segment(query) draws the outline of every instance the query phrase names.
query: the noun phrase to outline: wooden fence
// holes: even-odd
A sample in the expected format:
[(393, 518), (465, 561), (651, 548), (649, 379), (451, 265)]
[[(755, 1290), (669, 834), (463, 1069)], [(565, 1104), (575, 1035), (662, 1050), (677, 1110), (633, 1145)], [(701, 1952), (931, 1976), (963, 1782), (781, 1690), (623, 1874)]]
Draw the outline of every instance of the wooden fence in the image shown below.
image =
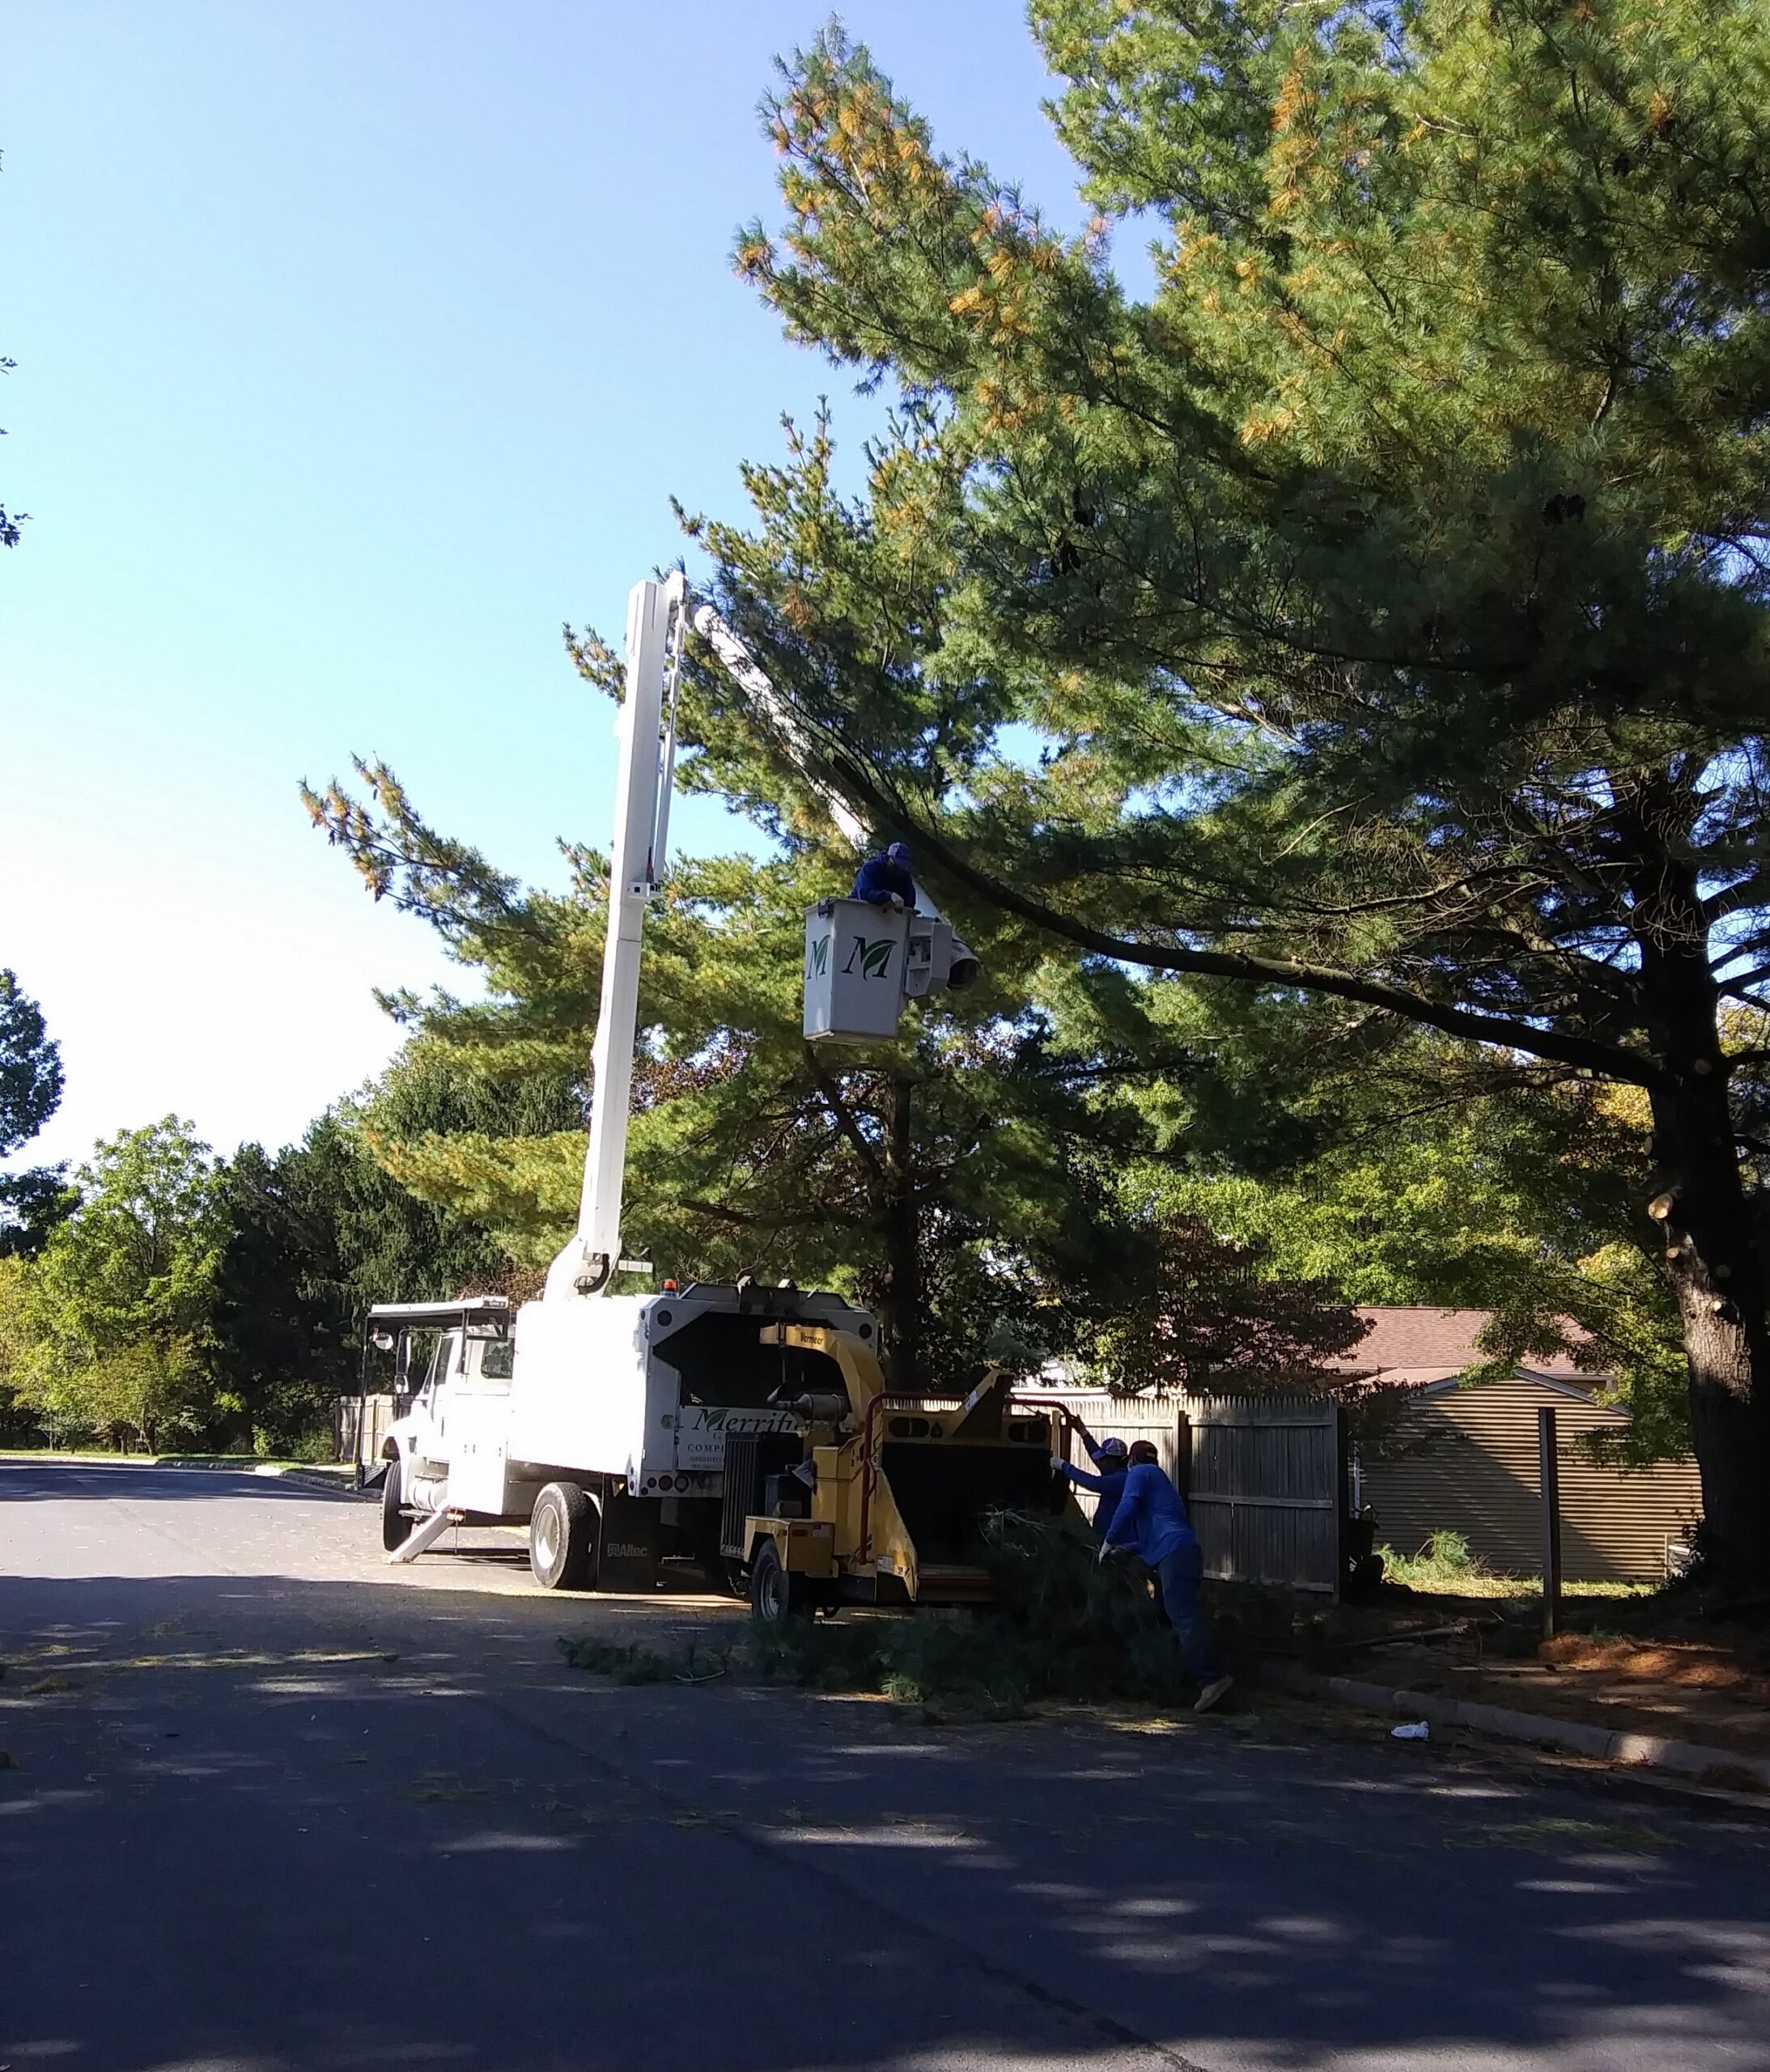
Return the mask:
[(1273, 1585), (1338, 1596), (1343, 1576), (1343, 1534), (1348, 1505), (1344, 1415), (1338, 1405), (1324, 1399), (1189, 1398), (1184, 1410), (1191, 1438), (1189, 1471), (1184, 1482), (1191, 1516), (1203, 1549), (1206, 1574), (1220, 1579)]
[[(365, 1399), (352, 1395), (335, 1399), (333, 1437), (335, 1460), (371, 1466), (379, 1459), (384, 1433), (395, 1418), (395, 1398), (390, 1394), (371, 1394)], [(366, 1407), (366, 1418), (360, 1415)]]

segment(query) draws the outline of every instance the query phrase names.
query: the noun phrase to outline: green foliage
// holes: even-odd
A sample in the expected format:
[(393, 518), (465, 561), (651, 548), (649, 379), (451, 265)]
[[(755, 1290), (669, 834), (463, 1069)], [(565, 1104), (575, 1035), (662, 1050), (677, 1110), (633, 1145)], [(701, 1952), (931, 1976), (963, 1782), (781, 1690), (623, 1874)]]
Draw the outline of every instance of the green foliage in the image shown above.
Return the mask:
[(735, 1667), (754, 1679), (817, 1690), (874, 1692), (949, 1720), (1018, 1718), (1034, 1700), (1126, 1698), (1174, 1704), (1191, 1693), (1172, 1634), (1159, 1625), (1148, 1588), (1119, 1566), (1097, 1566), (1092, 1539), (1046, 1519), (1000, 1513), (987, 1522), (986, 1537), (996, 1602), (985, 1611), (919, 1611), (903, 1616), (749, 1622), (735, 1650), (661, 1652), (645, 1645), (574, 1637), (557, 1643), (571, 1666), (629, 1684), (702, 1680)]
[(1122, 1302), (1092, 1323), (1084, 1338), (1087, 1357), (1111, 1386), (1127, 1392), (1199, 1393), (1319, 1389), (1323, 1367), (1354, 1352), (1366, 1327), (1325, 1281), (1292, 1279), (1270, 1271), (1267, 1245), (1225, 1243), (1195, 1216), (1144, 1216), (1126, 1233), (1143, 1269), (1128, 1277)]
[(213, 1323), (219, 1408), (246, 1429), (260, 1450), (282, 1453), (299, 1448), (329, 1426), (333, 1398), (356, 1386), (363, 1314), (375, 1301), (438, 1299), (506, 1285), (511, 1269), (507, 1251), (481, 1224), (412, 1194), (383, 1163), (388, 1140), (522, 1126), (528, 1119), (528, 1089), (513, 1101), (509, 1089), (473, 1081), (444, 1058), (418, 1045), (409, 1047), (367, 1094), (339, 1104), (311, 1125), (302, 1142), (271, 1158), (257, 1145), (244, 1146), (221, 1176), (228, 1233), (217, 1276)]
[(556, 1644), (569, 1666), (590, 1673), (604, 1675), (626, 1686), (639, 1686), (687, 1677), (691, 1652), (686, 1649), (678, 1654), (667, 1654), (642, 1643), (620, 1643), (601, 1641), (590, 1637), (561, 1637)]
[[(678, 863), (648, 923), (625, 1212), (627, 1244), (679, 1279), (756, 1276), (845, 1289), (880, 1309), (897, 1369), (962, 1377), (993, 1361), (1029, 1369), (1059, 1349), (1083, 1353), (1129, 1388), (1250, 1378), (1281, 1385), (1357, 1337), (1356, 1322), (1323, 1290), (1254, 1275), (1197, 1225), (1151, 1217), (1116, 1200), (1099, 1170), (1154, 1141), (1138, 1102), (1159, 1089), (1161, 1045), (1140, 1059), (1101, 1037), (1087, 987), (1052, 980), (1044, 1002), (1018, 1010), (990, 990), (910, 1010), (903, 1040), (864, 1055), (821, 1058), (801, 1040), (800, 986), (804, 909), (852, 866), (809, 839), (770, 862), (730, 857)], [(377, 888), (433, 920), (460, 959), (485, 970), (489, 997), (467, 1007), (445, 998), (405, 1008), (424, 1032), (414, 1055), (441, 1061), (482, 1100), (516, 1102), (577, 1070), (587, 1052), (598, 986), (605, 882), (600, 860), (578, 854), (570, 896), (524, 892), (458, 845), (433, 834), (386, 772), (371, 770), (367, 805), (336, 792), (318, 807), (329, 830)], [(537, 1264), (551, 1256), (571, 1226), (583, 1169), (582, 1122), (550, 1135), (463, 1127), (461, 1116), (395, 1115), (383, 1095), (365, 1113), (375, 1156), (414, 1195), (491, 1227), (515, 1256)]]
[[(862, 809), (893, 816), (939, 884), (1081, 953), (1297, 1012), (1314, 1055), (1341, 1075), (1398, 1022), (1474, 1045), (1530, 1086), (1587, 1077), (1644, 1092), (1667, 1229), (1661, 1259), (1687, 1358), (1709, 1522), (1741, 1566), (1769, 1569), (1770, 1388), (1760, 1223), (1764, 986), (1770, 982), (1770, 872), (1762, 848), (1770, 688), (1770, 528), (1766, 512), (1770, 47), (1755, 0), (1420, 0), (1414, 6), (1036, 0), (1033, 23), (1060, 83), (1053, 115), (1101, 216), (1082, 238), (1063, 240), (974, 160), (946, 158), (865, 54), (832, 31), (788, 63), (767, 117), (781, 162), (782, 224), (742, 232), (736, 261), (800, 338), (903, 398), (857, 509), (785, 558), (771, 508), (822, 509), (819, 456), (796, 451), (745, 539), (703, 527), (732, 616), (831, 746), (828, 770)], [(886, 574), (855, 541), (897, 542), (932, 639), (880, 641)], [(1109, 235), (1132, 219), (1156, 230), (1154, 292), (1133, 301), (1110, 270)], [(892, 656), (918, 652), (913, 731), (896, 722)], [(1126, 994), (1127, 1031), (1164, 1025), (1159, 987)], [(1628, 1295), (1617, 1336), (1639, 1335), (1651, 1303)]]
[(1433, 1532), (1425, 1544), (1413, 1554), (1402, 1554), (1386, 1546), (1378, 1550), (1383, 1557), (1385, 1579), (1414, 1589), (1429, 1590), (1454, 1590), (1487, 1573), (1484, 1565), (1472, 1554), (1467, 1536), (1449, 1529)]
[(226, 1233), (216, 1165), (186, 1125), (170, 1119), (103, 1144), (77, 1177), (80, 1204), (51, 1234), (39, 1259), (11, 1261), (1, 1296), (0, 1352), (11, 1395), (54, 1433), (126, 1431), (151, 1450), (159, 1437), (199, 1433), (210, 1407), (212, 1298)]
[(1607, 1456), (1638, 1463), (1689, 1452), (1688, 1387), (1676, 1304), (1645, 1203), (1653, 1170), (1645, 1127), (1632, 1098), (1592, 1084), (1535, 1080), (1510, 1061), (1497, 1070), (1472, 1066), (1447, 1044), (1405, 1034), (1356, 1063), (1311, 1059), (1302, 1077), (1264, 1044), (1231, 1046), (1229, 1055), (1262, 1079), (1265, 1100), (1286, 1100), (1295, 1128), (1276, 1166), (1265, 1153), (1259, 1116), (1242, 1109), (1239, 1129), (1220, 1130), (1210, 1087), (1175, 1088), (1174, 1098), (1203, 1154), (1188, 1166), (1135, 1164), (1123, 1176), (1127, 1195), (1157, 1211), (1199, 1216), (1227, 1239), (1259, 1248), (1264, 1272), (1324, 1281), (1357, 1304), (1421, 1304), (1492, 1310), (1483, 1344), (1496, 1365), (1509, 1367), (1570, 1352), (1619, 1381), (1615, 1400), (1632, 1413), (1629, 1428), (1604, 1442)]
[[(901, 1042), (827, 1060), (802, 1041), (800, 991), (804, 908), (851, 878), (855, 862), (830, 842), (800, 841), (773, 861), (728, 857), (678, 862), (648, 922), (626, 1199), (626, 1243), (678, 1277), (723, 1278), (744, 1272), (847, 1289), (880, 1307), (900, 1368), (974, 1369), (1010, 1344), (1029, 1365), (1042, 1356), (1053, 1320), (1022, 1270), (1031, 1259), (1097, 1251), (1083, 1194), (1068, 1183), (1078, 1142), (1097, 1143), (1123, 1109), (1097, 1059), (1066, 1054), (1046, 1016), (1013, 1006), (1003, 987), (910, 1011)], [(443, 1061), (489, 1101), (531, 1099), (538, 1084), (570, 1088), (587, 1058), (599, 988), (607, 883), (601, 859), (575, 850), (567, 894), (522, 891), (474, 855), (431, 830), (388, 772), (367, 768), (367, 803), (335, 789), (314, 807), (373, 886), (432, 921), (460, 960), (484, 971), (487, 1000), (401, 1004), (422, 1029), (422, 1053)], [(575, 1213), (584, 1158), (582, 1111), (574, 1095), (548, 1132), (463, 1127), (459, 1117), (427, 1124), (373, 1102), (365, 1119), (377, 1158), (413, 1194), (490, 1226), (517, 1259), (539, 1264), (562, 1243)]]
[(1147, 1587), (1118, 1565), (1097, 1565), (1093, 1539), (1051, 1520), (1001, 1513), (986, 1522), (985, 1535), (996, 1602), (986, 1611), (917, 1612), (907, 1617), (817, 1624), (807, 1620), (769, 1625), (753, 1621), (740, 1647), (740, 1660), (755, 1676), (815, 1688), (872, 1690), (953, 1717), (1013, 1718), (1038, 1699), (1079, 1700), (1116, 1697), (1175, 1703), (1189, 1689), (1173, 1635), (1160, 1626)]
[[(0, 969), (0, 1159), (11, 1155), (36, 1135), (59, 1106), (65, 1082), (58, 1046), (49, 1034), (39, 1005), (21, 991), (11, 970)], [(62, 1167), (48, 1167), (0, 1175), (0, 1257), (34, 1255), (71, 1204)], [(0, 536), (6, 529), (4, 513), (0, 511)]]
[(508, 1255), (482, 1227), (410, 1194), (376, 1157), (376, 1129), (464, 1128), (507, 1120), (511, 1105), (418, 1046), (396, 1061), (371, 1093), (336, 1106), (275, 1158), (248, 1144), (230, 1162), (214, 1161), (185, 1125), (172, 1119), (104, 1144), (70, 1191), (71, 1213), (48, 1236), (39, 1259), (0, 1260), (0, 1377), (10, 1424), (62, 1438), (78, 1434), (128, 1435), (143, 1444), (210, 1445), (287, 1458), (329, 1452), (333, 1398), (356, 1386), (363, 1311), (374, 1300), (438, 1297), (505, 1284)]

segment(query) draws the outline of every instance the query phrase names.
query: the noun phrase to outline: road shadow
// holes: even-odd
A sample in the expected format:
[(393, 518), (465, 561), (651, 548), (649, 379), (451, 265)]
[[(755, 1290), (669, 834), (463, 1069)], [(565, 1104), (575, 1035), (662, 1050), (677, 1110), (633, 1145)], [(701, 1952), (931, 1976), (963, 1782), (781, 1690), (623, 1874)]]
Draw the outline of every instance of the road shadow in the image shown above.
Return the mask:
[(42, 1502), (110, 1501), (124, 1494), (130, 1502), (205, 1501), (244, 1497), (274, 1502), (325, 1502), (359, 1504), (370, 1501), (349, 1486), (333, 1487), (316, 1476), (311, 1481), (240, 1469), (157, 1465), (121, 1457), (117, 1461), (59, 1463), (0, 1459), (0, 1513), (11, 1505)]
[(567, 1670), (553, 1644), (562, 1631), (729, 1638), (734, 1622), (719, 1605), (485, 1595), (260, 1575), (0, 1581), (0, 1739), (18, 1764), (0, 1774), (0, 1860), (10, 1930), (0, 2061), (140, 2072), (153, 2068), (427, 2066), (512, 2072), (609, 2066), (804, 2072), (804, 2068), (1199, 2066), (1729, 2068), (1770, 2066), (1761, 2016), (1769, 1950), (1764, 1833), (1656, 1816), (1443, 1764), (1380, 1737), (1369, 1751), (1212, 1722), (936, 1730), (907, 1708), (716, 1682), (625, 1688)]

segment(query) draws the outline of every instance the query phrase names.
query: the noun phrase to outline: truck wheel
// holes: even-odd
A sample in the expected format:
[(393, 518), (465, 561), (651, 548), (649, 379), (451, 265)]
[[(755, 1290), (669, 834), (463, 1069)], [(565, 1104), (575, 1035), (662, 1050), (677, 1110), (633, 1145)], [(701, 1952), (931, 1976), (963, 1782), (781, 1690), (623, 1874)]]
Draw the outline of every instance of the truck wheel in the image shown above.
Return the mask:
[(381, 1514), (384, 1550), (392, 1552), (398, 1548), (410, 1536), (414, 1528), (413, 1522), (403, 1514), (403, 1463), (397, 1457), (388, 1462), (383, 1482)]
[(752, 1564), (749, 1590), (751, 1606), (755, 1615), (766, 1623), (775, 1624), (805, 1614), (809, 1610), (804, 1580), (787, 1572), (772, 1539), (763, 1540)]
[(548, 1589), (584, 1590), (594, 1586), (596, 1511), (587, 1492), (575, 1484), (558, 1482), (545, 1485), (537, 1497), (528, 1529), (531, 1569), (537, 1581)]

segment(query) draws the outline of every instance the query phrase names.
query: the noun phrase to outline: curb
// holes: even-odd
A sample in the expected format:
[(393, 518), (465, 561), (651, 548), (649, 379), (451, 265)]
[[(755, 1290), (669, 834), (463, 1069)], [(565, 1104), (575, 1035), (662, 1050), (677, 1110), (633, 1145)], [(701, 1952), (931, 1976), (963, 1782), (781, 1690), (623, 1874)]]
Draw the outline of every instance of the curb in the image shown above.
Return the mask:
[(279, 1470), (276, 1479), (284, 1481), (298, 1484), (304, 1487), (355, 1497), (374, 1493), (363, 1492), (348, 1478), (332, 1475), (300, 1468)]
[(1759, 1789), (1770, 1791), (1770, 1760), (1703, 1745), (1629, 1732), (1469, 1700), (1445, 1698), (1411, 1690), (1309, 1672), (1291, 1663), (1266, 1662), (1253, 1681), (1303, 1696), (1334, 1700), (1362, 1709), (1425, 1721), (1436, 1727), (1460, 1726), (1508, 1739), (1547, 1747), (1625, 1767), (1654, 1768), (1676, 1773), (1702, 1782), (1724, 1784), (1748, 1776)]
[(142, 1471), (166, 1469), (185, 1472), (226, 1473), (297, 1483), (303, 1486), (352, 1496), (363, 1495), (348, 1473), (329, 1473), (320, 1465), (263, 1462), (249, 1456), (214, 1457), (176, 1455), (45, 1454), (0, 1450), (0, 1463), (12, 1465), (53, 1464)]

